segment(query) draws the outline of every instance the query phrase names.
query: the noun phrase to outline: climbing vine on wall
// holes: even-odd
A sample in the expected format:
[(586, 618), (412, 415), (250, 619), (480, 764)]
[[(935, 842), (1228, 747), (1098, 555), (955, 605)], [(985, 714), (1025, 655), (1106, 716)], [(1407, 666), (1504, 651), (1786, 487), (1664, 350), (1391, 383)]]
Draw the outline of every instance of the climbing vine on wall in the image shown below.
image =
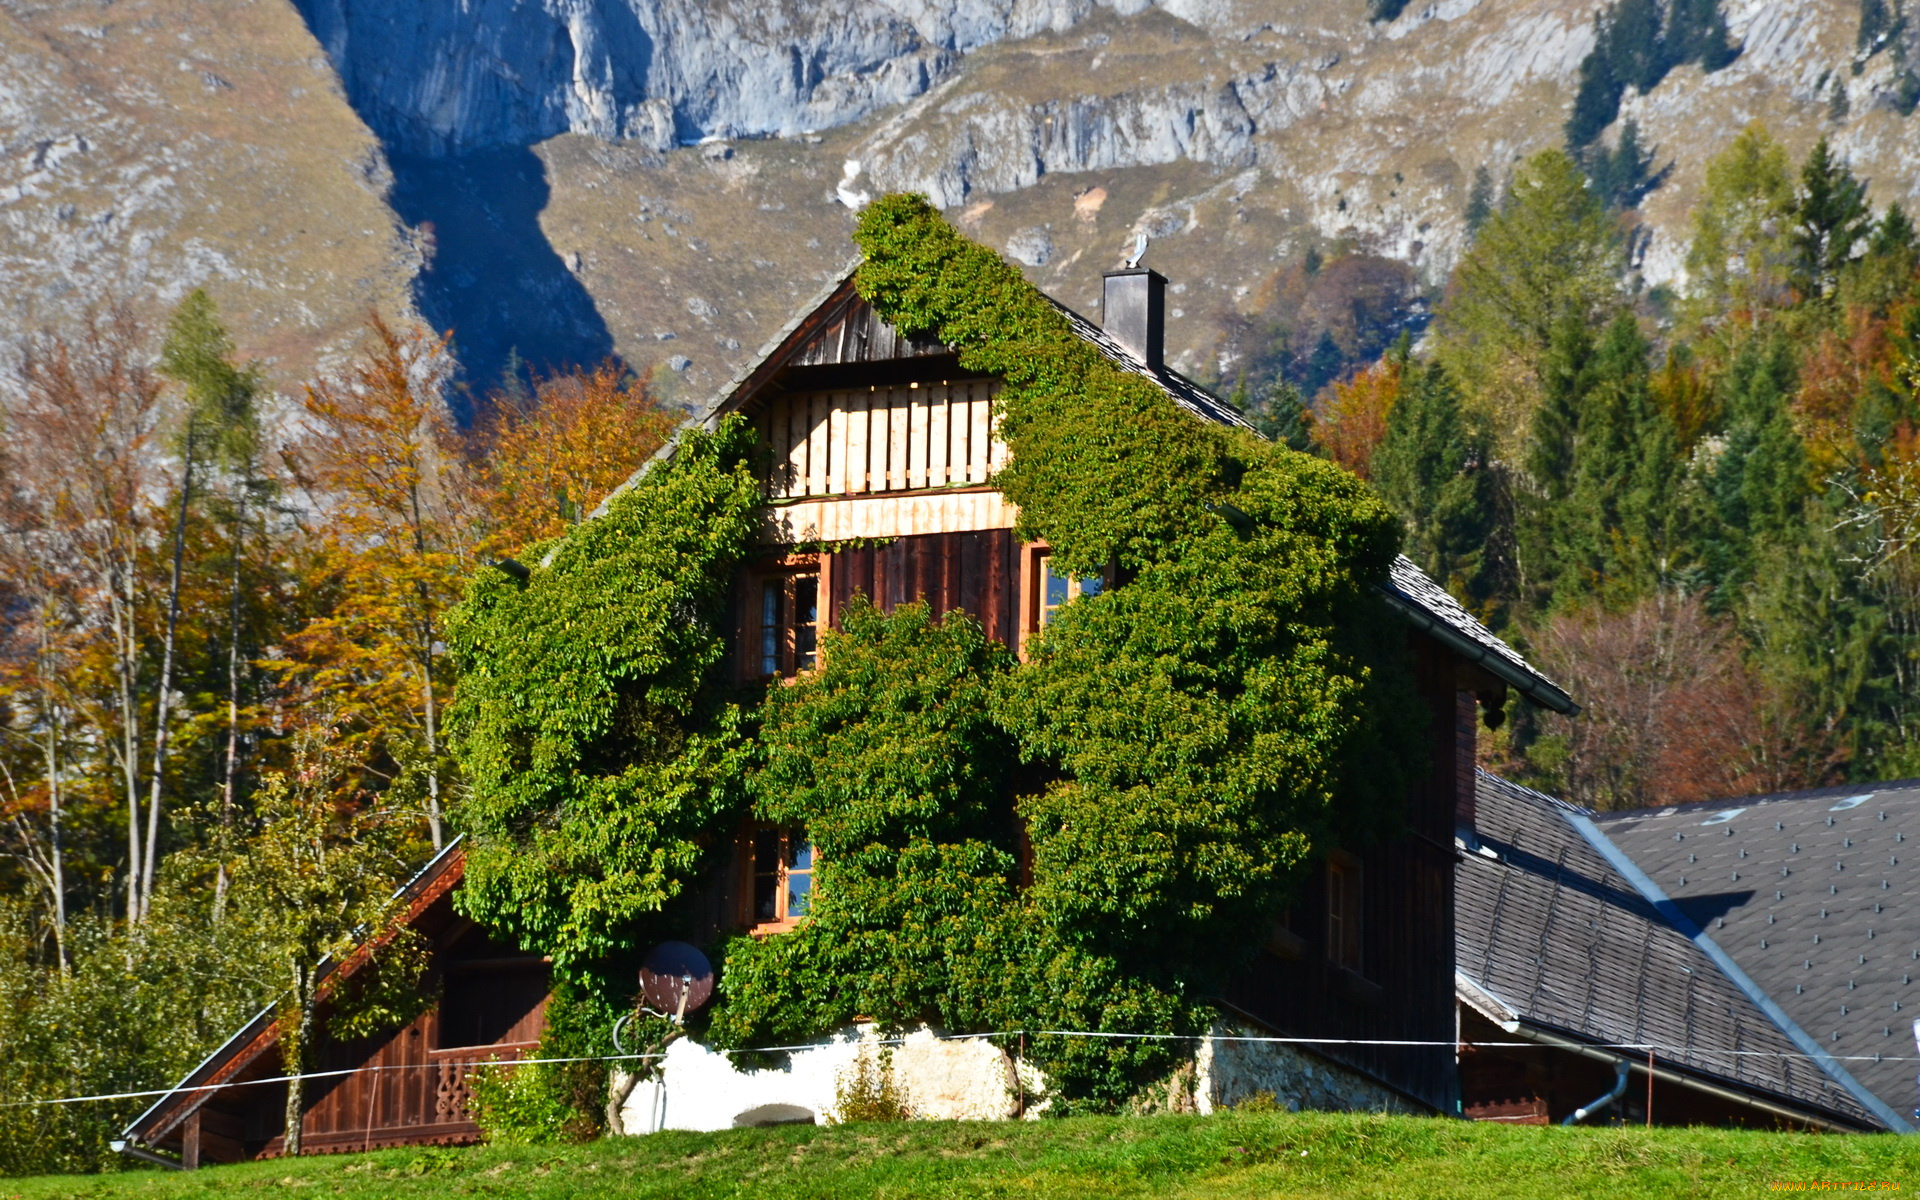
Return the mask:
[[(1066, 606), (1018, 663), (963, 613), (935, 621), (921, 604), (883, 613), (857, 602), (824, 639), (821, 668), (748, 704), (720, 672), (725, 582), (747, 547), (754, 488), (743, 425), (696, 436), (522, 582), (495, 571), (478, 581), (458, 624), (456, 651), (469, 674), (456, 724), (473, 791), (462, 818), (477, 840), (467, 909), (576, 970), (630, 949), (690, 887), (748, 805), (763, 819), (805, 826), (819, 853), (813, 913), (789, 934), (728, 943), (709, 1037), (736, 1048), (790, 1042), (865, 1015), (896, 1025), (931, 1019), (952, 1028), (1192, 1033), (1205, 1026), (1208, 1000), (1251, 952), (1248, 934), (1282, 908), (1313, 855), (1389, 829), (1412, 776), (1417, 714), (1400, 631), (1374, 593), (1398, 547), (1395, 519), (1361, 482), (1329, 464), (1184, 413), (1151, 380), (1119, 368), (1075, 335), (1064, 314), (992, 252), (966, 241), (920, 196), (889, 196), (862, 214), (860, 291), (890, 323), (956, 346), (968, 371), (1001, 376), (1000, 429), (1012, 456), (996, 481), (1021, 511), (1021, 537), (1047, 540), (1061, 569), (1119, 584)], [(1035, 1037), (1027, 1045), (1055, 1086), (1055, 1111), (1116, 1106), (1178, 1057), (1168, 1043)]]

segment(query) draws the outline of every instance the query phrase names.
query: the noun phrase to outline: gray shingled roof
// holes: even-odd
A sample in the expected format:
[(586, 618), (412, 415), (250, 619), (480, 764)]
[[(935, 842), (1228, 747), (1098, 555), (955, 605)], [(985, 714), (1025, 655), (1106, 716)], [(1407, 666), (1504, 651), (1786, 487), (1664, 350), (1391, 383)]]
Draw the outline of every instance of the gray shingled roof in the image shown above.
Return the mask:
[(1463, 855), (1456, 873), (1456, 972), (1532, 1025), (1601, 1046), (1656, 1044), (1660, 1061), (1714, 1082), (1769, 1093), (1864, 1126), (1884, 1123), (1841, 1080), (1803, 1052), (1784, 1029), (1683, 930), (1675, 928), (1640, 887), (1611, 864), (1603, 844), (1581, 828), (1592, 814), (1483, 772), (1478, 775), (1476, 830), (1482, 851)]
[(1798, 1023), (1890, 1108), (1906, 1115), (1917, 1103), (1915, 1022), (1920, 1012), (1920, 850), (1920, 779), (1764, 796), (1596, 816), (1599, 826)]

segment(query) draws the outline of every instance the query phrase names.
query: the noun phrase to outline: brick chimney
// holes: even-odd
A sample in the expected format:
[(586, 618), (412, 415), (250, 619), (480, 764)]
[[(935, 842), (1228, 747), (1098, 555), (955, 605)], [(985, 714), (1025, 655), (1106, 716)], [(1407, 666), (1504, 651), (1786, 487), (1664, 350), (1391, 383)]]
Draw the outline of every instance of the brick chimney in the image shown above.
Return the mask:
[(1107, 273), (1104, 277), (1102, 324), (1104, 331), (1137, 359), (1156, 371), (1163, 367), (1166, 278), (1149, 268), (1130, 268)]

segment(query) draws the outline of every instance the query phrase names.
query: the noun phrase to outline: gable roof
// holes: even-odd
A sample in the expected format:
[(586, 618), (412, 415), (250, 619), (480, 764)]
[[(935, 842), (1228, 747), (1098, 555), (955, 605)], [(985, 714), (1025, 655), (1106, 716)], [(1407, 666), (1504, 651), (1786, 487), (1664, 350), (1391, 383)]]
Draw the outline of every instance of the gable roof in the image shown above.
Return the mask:
[[(603, 515), (611, 501), (641, 480), (655, 463), (670, 457), (688, 429), (715, 429), (724, 416), (746, 408), (787, 369), (936, 357), (957, 358), (958, 351), (932, 339), (907, 337), (877, 315), (856, 291), (857, 258), (765, 343), (754, 359), (685, 420), (665, 446), (605, 498), (591, 515)], [(1381, 589), (1390, 604), (1453, 651), (1477, 663), (1539, 705), (1570, 716), (1581, 711), (1568, 695), (1466, 610), (1410, 560), (1399, 555)], [(1253, 430), (1253, 426), (1239, 410), (1184, 375), (1167, 367), (1154, 368), (1134, 357), (1096, 323), (1047, 296), (1075, 333), (1120, 369), (1152, 381), (1182, 409), (1210, 423)]]
[(1655, 1045), (1662, 1065), (1747, 1092), (1771, 1094), (1858, 1127), (1906, 1129), (1906, 1125), (1849, 1075), (1846, 1064), (1810, 1052), (1805, 1033), (1717, 957), (1710, 939), (1676, 922), (1657, 889), (1652, 893), (1584, 810), (1479, 771), (1476, 788), (1478, 850), (1462, 856), (1456, 875), (1456, 971), (1461, 997), (1479, 1008), (1497, 1007), (1533, 1026), (1596, 1046)]
[[(130, 1123), (118, 1136), (125, 1143), (154, 1145), (175, 1131), (187, 1118), (218, 1094), (221, 1087), (251, 1076), (258, 1078), (263, 1059), (271, 1076), (280, 1074), (277, 1050), (279, 1038), (274, 1003), (269, 1003), (258, 1014)], [(394, 899), (405, 903), (398, 925), (411, 926), (436, 902), (453, 890), (464, 876), (465, 851), (462, 834), (451, 841), (405, 883), (395, 890)], [(368, 960), (364, 946), (341, 963), (322, 962), (321, 1001), (338, 981), (354, 975)]]
[(1700, 804), (1596, 815), (1594, 821), (1801, 1026), (1883, 1103), (1902, 1115), (1915, 1109), (1915, 1019), (1920, 1016), (1920, 853), (1920, 779), (1772, 794)]

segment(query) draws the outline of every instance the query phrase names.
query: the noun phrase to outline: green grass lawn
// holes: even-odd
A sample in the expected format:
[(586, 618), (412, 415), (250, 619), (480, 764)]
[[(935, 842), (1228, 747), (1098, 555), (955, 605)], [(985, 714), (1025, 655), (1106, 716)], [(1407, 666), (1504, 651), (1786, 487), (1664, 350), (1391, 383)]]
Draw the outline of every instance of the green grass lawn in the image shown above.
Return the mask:
[(612, 1139), (577, 1147), (485, 1147), (455, 1150), (402, 1150), (211, 1168), (193, 1174), (141, 1170), (112, 1176), (0, 1180), (0, 1200), (15, 1198), (259, 1196), (293, 1191), (314, 1196), (393, 1197), (464, 1195), (531, 1197), (832, 1197), (1012, 1197), (1033, 1200), (1073, 1197), (1586, 1197), (1757, 1196), (1775, 1182), (1884, 1181), (1904, 1191), (1920, 1187), (1920, 1139), (1692, 1129), (1515, 1128), (1438, 1119), (1317, 1114), (1089, 1119), (1023, 1123), (927, 1123), (779, 1128)]

